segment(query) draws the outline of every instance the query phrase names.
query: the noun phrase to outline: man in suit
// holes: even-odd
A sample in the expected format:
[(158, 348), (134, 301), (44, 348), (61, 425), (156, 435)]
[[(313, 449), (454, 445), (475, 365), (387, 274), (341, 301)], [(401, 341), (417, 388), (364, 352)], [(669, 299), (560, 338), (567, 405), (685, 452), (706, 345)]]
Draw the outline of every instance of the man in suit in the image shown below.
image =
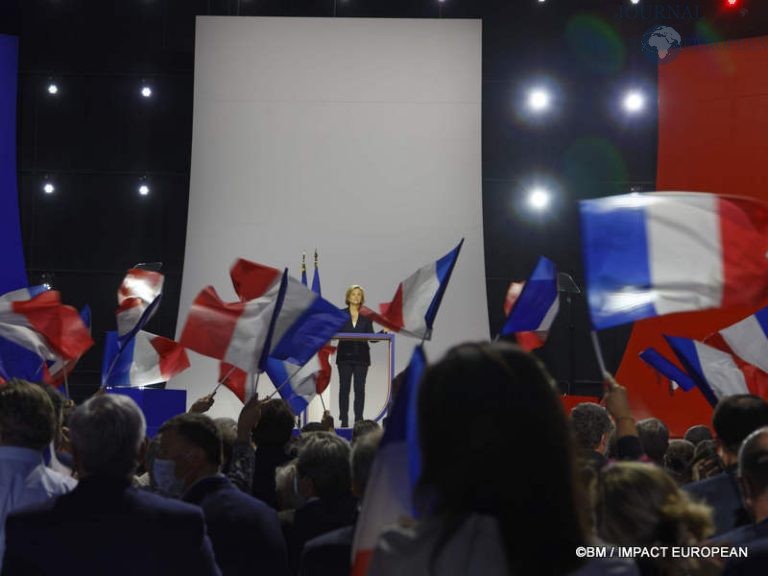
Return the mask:
[(718, 444), (718, 453), (725, 470), (721, 473), (701, 481), (686, 485), (684, 489), (697, 498), (712, 506), (717, 535), (723, 534), (738, 526), (749, 523), (749, 517), (743, 506), (736, 473), (738, 458), (738, 452), (742, 442), (751, 432), (768, 425), (768, 402), (756, 396), (743, 394), (726, 397), (719, 402), (713, 414), (712, 421)]
[(198, 507), (137, 490), (130, 485), (147, 427), (142, 412), (130, 398), (117, 394), (103, 394), (91, 398), (72, 413), (69, 424), (74, 463), (80, 482), (72, 492), (39, 506), (12, 513), (6, 523), (6, 553), (2, 575), (32, 574), (107, 574), (111, 576), (184, 574), (189, 575), (219, 575), (202, 513)]
[(253, 574), (257, 573), (281, 576), (288, 574), (287, 548), (276, 512), (264, 503), (235, 487), (229, 479), (220, 473), (222, 458), (222, 441), (220, 432), (213, 420), (203, 414), (182, 414), (164, 423), (160, 430), (160, 444), (158, 459), (161, 468), (168, 463), (168, 480), (158, 478), (159, 484), (178, 482), (183, 492), (183, 500), (202, 507), (217, 562), (224, 576)]

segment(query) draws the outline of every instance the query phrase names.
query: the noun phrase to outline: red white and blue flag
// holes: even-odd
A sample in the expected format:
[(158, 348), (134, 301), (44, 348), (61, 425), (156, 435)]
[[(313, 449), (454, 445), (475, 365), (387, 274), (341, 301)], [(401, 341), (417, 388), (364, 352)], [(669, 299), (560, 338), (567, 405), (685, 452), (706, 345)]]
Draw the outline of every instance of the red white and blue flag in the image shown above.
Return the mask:
[(159, 306), (163, 290), (164, 276), (158, 272), (135, 268), (129, 270), (124, 278), (118, 291), (117, 330), (119, 337), (119, 344), (122, 346), (147, 324)]
[(89, 330), (84, 324), (76, 309), (61, 303), (59, 291), (46, 290), (27, 300), (16, 300), (19, 291), (14, 292), (17, 296), (8, 295), (0, 300), (0, 336), (9, 340), (47, 360), (55, 361), (59, 359), (71, 360), (82, 356), (93, 344)]
[(534, 270), (529, 279), (524, 283), (513, 283), (507, 297), (511, 304), (506, 321), (499, 336), (506, 336), (514, 333), (520, 346), (529, 351), (541, 347), (545, 342), (552, 324), (559, 310), (559, 296), (557, 286), (557, 270), (553, 261), (541, 256)]
[[(47, 384), (57, 387), (61, 386), (65, 381), (67, 376), (72, 373), (80, 358), (76, 358), (70, 360), (60, 359), (49, 365), (44, 363), (42, 369), (42, 380)], [(92, 322), (90, 306), (86, 305), (80, 311), (81, 319), (91, 335)]]
[(190, 364), (184, 348), (175, 341), (144, 331), (139, 331), (121, 349), (117, 332), (112, 331), (106, 333), (102, 371), (102, 386), (115, 387), (135, 387), (164, 382), (188, 368)]
[(730, 354), (701, 342), (686, 338), (665, 336), (667, 341), (688, 373), (694, 380), (707, 400), (714, 406), (722, 399), (728, 396), (739, 394), (752, 394), (766, 398), (768, 394), (768, 374), (756, 367), (740, 361)]
[(431, 339), (433, 324), (462, 246), (463, 238), (453, 250), (438, 260), (421, 268), (400, 283), (391, 302), (380, 304), (380, 314), (363, 305), (360, 313), (392, 331), (424, 340)]
[(650, 347), (641, 352), (639, 356), (644, 362), (672, 383), (673, 387), (679, 387), (686, 391), (689, 391), (697, 386), (692, 377), (670, 360), (664, 356), (654, 348)]
[(768, 374), (768, 307), (764, 307), (751, 315), (721, 330), (716, 334), (707, 338), (705, 342), (710, 345), (722, 350), (733, 354), (742, 360), (759, 368)]
[(403, 384), (396, 397), (391, 414), (372, 467), (369, 481), (367, 485), (355, 531), (352, 553), (352, 576), (364, 576), (367, 572), (378, 537), (385, 528), (403, 519), (416, 517), (413, 502), (414, 489), (421, 473), (421, 457), (418, 438), (417, 405), (421, 377), (426, 367), (426, 360), (422, 346), (416, 346), (404, 376)]
[(687, 192), (656, 192), (609, 197), (580, 202), (583, 246), (590, 312), (594, 328), (601, 329), (665, 314), (744, 305), (759, 306), (768, 296), (768, 204), (752, 199)]
[(295, 414), (302, 413), (315, 396), (326, 388), (330, 379), (330, 363), (328, 357), (329, 353), (328, 348), (335, 351), (335, 348), (325, 346), (306, 363), (300, 367), (293, 364), (272, 358), (268, 359), (266, 367), (267, 374), (280, 395), (290, 406)]
[(215, 358), (237, 367), (250, 374), (261, 372), (271, 349), (276, 319), (283, 302), (287, 280), (287, 270), (281, 277), (281, 281), (263, 296), (252, 300), (229, 303), (224, 302), (211, 286), (206, 287), (195, 299), (190, 310), (180, 341), (181, 345), (204, 355)]

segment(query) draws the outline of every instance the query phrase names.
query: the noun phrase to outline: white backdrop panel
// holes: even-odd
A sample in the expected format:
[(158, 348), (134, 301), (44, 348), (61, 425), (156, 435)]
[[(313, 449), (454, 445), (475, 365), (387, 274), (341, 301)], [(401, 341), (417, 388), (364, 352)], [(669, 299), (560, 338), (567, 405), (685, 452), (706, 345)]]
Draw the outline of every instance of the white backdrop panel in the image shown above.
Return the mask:
[[(370, 307), (392, 299), (397, 283), (421, 266), (447, 253), (464, 236), (466, 240), (426, 352), (434, 360), (455, 342), (488, 338), (481, 203), (481, 26), (480, 21), (201, 17), (197, 18), (192, 161), (187, 237), (178, 329), (180, 335), (191, 302), (204, 285), (213, 284), (224, 298), (235, 299), (228, 277), (229, 266), (239, 256), (278, 267), (288, 266), (298, 278), (301, 253), (307, 252), (309, 277), (313, 250), (319, 249), (323, 295), (342, 308), (344, 291), (350, 283), (363, 284)], [(216, 361), (191, 353), (192, 368), (171, 382), (171, 387), (189, 389), (189, 402), (213, 389), (218, 370)], [(240, 405), (228, 391), (221, 391), (210, 414), (236, 416)], [(396, 341), (397, 370), (405, 367), (415, 342), (403, 337)], [(377, 385), (367, 393), (366, 416), (372, 416), (382, 405)], [(372, 366), (369, 381), (378, 381), (384, 366)], [(261, 395), (274, 390), (266, 378), (259, 386)]]

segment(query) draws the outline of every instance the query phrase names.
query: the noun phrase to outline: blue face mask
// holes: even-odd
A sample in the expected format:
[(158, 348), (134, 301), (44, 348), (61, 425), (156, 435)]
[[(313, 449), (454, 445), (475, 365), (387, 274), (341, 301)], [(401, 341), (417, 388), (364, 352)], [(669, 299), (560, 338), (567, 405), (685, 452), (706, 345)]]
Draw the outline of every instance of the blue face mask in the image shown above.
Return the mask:
[(183, 481), (176, 477), (175, 464), (174, 460), (156, 459), (153, 464), (152, 473), (156, 485), (162, 494), (170, 497), (177, 498), (183, 494), (184, 490)]

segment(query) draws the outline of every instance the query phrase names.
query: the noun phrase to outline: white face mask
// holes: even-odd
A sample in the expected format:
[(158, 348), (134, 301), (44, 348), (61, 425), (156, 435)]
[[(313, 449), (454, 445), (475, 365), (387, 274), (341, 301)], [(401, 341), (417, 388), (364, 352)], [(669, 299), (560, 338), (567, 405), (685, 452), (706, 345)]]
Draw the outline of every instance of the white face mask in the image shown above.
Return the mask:
[(177, 498), (183, 494), (184, 490), (184, 482), (176, 477), (175, 464), (174, 460), (159, 459), (155, 459), (152, 470), (152, 474), (156, 485), (161, 493), (167, 496)]

